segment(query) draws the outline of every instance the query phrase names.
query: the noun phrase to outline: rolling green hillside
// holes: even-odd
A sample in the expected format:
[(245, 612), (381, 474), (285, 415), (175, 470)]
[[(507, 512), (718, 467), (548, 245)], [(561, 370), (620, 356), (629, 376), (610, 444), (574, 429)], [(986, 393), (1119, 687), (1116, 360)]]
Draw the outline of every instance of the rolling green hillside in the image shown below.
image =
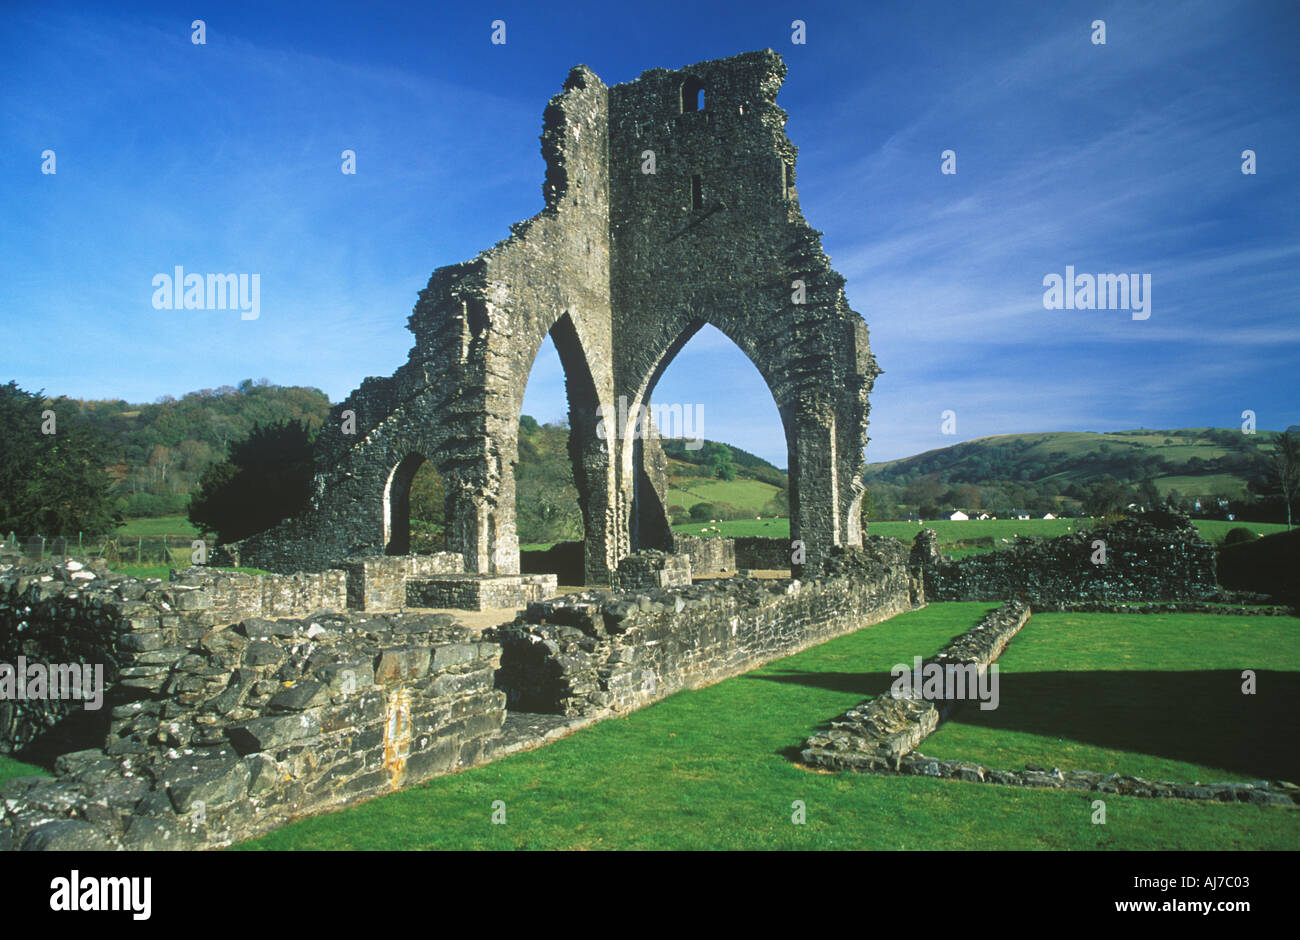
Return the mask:
[(1159, 485), (1162, 479), (1203, 489), (1204, 493), (1189, 490), (1187, 495), (1208, 495), (1227, 483), (1244, 489), (1251, 480), (1264, 478), (1274, 432), (1262, 431), (1252, 436), (1233, 429), (1194, 428), (1164, 431), (1060, 432), (1003, 435), (981, 438), (895, 461), (869, 464), (863, 479), (902, 484), (923, 476), (932, 476), (940, 482), (983, 483), (1004, 480), (1038, 481), (1051, 478), (1064, 482), (1091, 482), (1107, 475), (1134, 482), (1150, 477)]
[(1277, 432), (1261, 430), (1249, 435), (1236, 428), (1188, 428), (1172, 430), (1134, 430), (1110, 432), (1055, 432), (1000, 435), (972, 440), (898, 460), (869, 464), (863, 478), (873, 495), (877, 518), (890, 518), (889, 512), (915, 511), (923, 505), (937, 512), (949, 508), (1006, 510), (1017, 506), (1041, 512), (1081, 511), (1098, 486), (1109, 482), (1127, 490), (1122, 500), (1143, 503), (1166, 499), (1193, 510), (1196, 500), (1250, 503), (1269, 492), (1268, 462)]

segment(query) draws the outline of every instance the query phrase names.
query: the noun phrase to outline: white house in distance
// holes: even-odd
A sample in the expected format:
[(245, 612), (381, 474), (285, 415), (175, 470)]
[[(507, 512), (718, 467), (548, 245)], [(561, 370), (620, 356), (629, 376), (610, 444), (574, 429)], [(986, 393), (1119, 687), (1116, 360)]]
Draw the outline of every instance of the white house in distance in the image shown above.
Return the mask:
[(1021, 509), (1013, 509), (1008, 513), (1009, 518), (1020, 520), (1027, 520), (1031, 518), (1031, 514), (1027, 510)]
[(970, 516), (959, 510), (954, 510), (941, 516), (942, 519), (950, 521), (961, 521), (968, 520)]
[(1049, 512), (1045, 514), (1042, 518), (1045, 520), (1052, 520), (1057, 519), (1055, 515)]

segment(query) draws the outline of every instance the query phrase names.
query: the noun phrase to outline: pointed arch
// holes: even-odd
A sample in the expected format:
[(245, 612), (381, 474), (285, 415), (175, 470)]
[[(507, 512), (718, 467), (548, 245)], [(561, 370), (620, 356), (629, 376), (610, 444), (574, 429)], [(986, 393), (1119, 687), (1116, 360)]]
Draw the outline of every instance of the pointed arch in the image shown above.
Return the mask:
[(754, 337), (738, 337), (723, 319), (704, 314), (696, 314), (688, 319), (652, 361), (627, 408), (627, 425), (619, 435), (619, 458), (628, 506), (628, 526), (632, 549), (647, 548), (671, 548), (672, 537), (666, 502), (653, 473), (647, 469), (647, 461), (663, 454), (653, 432), (643, 441), (642, 436), (632, 432), (641, 408), (650, 409), (655, 389), (666, 371), (682, 350), (706, 324), (715, 328), (739, 350), (759, 374), (772, 397), (779, 417), (786, 446), (792, 525), (797, 501), (796, 472), (797, 452), (792, 434), (795, 423), (794, 411), (783, 403), (780, 391), (784, 388), (776, 380), (767, 358), (757, 354)]

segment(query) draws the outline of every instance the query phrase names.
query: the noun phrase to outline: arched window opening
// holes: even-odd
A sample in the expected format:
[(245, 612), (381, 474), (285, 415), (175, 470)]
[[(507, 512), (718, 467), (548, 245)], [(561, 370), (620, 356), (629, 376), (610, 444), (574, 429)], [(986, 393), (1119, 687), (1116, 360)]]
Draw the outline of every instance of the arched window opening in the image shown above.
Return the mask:
[(434, 466), (420, 454), (412, 454), (399, 463), (390, 476), (384, 497), (386, 553), (391, 555), (432, 554), (446, 550), (446, 495), (442, 477)]
[(703, 82), (692, 75), (681, 84), (681, 113), (701, 111), (705, 110), (705, 88)]
[(783, 420), (765, 380), (748, 356), (725, 334), (706, 323), (673, 355), (651, 386), (648, 412), (656, 426), (666, 462), (667, 485), (661, 502), (644, 463), (646, 456), (637, 453), (637, 528), (639, 547), (655, 547), (653, 538), (665, 518), (674, 533), (705, 536), (752, 535), (789, 541), (790, 487), (787, 472), (789, 449)]
[(565, 371), (552, 336), (548, 334), (535, 358), (525, 390), (522, 412), (519, 420), (517, 459), (515, 466), (516, 531), (520, 548), (521, 572), (556, 574), (562, 585), (582, 585), (584, 528), (571, 451)]

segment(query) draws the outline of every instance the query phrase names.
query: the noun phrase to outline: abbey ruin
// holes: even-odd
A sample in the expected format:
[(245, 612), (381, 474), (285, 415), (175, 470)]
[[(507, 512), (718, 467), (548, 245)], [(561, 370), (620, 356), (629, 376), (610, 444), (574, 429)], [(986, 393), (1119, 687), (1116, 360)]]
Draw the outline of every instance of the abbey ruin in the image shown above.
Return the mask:
[(583, 518), (586, 583), (609, 585), (622, 559), (642, 549), (671, 549), (661, 446), (624, 428), (617, 434), (598, 434), (598, 413), (612, 417), (622, 396), (631, 415), (650, 403), (656, 384), (673, 357), (706, 322), (730, 337), (759, 369), (777, 404), (787, 439), (792, 540), (804, 543), (796, 560), (814, 572), (833, 547), (862, 545), (860, 514), (869, 393), (879, 370), (869, 348), (867, 326), (845, 300), (844, 285), (800, 211), (796, 186), (796, 148), (784, 132), (787, 114), (774, 102), (787, 70), (779, 55), (768, 49), (670, 71), (657, 68), (626, 84), (608, 87), (585, 66), (575, 67), (543, 113), (544, 209), (475, 259), (435, 270), (407, 322), (416, 339), (408, 361), (390, 378), (370, 378), (335, 408), (318, 441), (314, 495), (305, 513), (227, 549), (230, 560), (274, 571), (323, 571), (343, 558), (408, 551), (409, 484), (423, 461), (431, 461), (445, 481), (448, 550), (461, 556), (466, 575), (507, 576), (519, 574), (514, 481), (518, 424), (527, 378), (545, 335), (551, 335), (565, 370), (571, 432), (570, 449)]
[[(1012, 601), (941, 651), (943, 661), (989, 665), (1037, 606), (1069, 609), (1137, 600), (1196, 607), (1216, 596), (1214, 552), (1185, 517), (1149, 518), (953, 562), (926, 529), (912, 543), (865, 535), (860, 517), (869, 392), (878, 373), (865, 326), (797, 205), (794, 148), (775, 98), (786, 68), (771, 50), (646, 74), (611, 88), (580, 66), (544, 111), (545, 209), (474, 260), (435, 271), (408, 321), (416, 340), (408, 361), (390, 378), (369, 378), (338, 407), (318, 438), (314, 495), (305, 513), (222, 550), (226, 561), (276, 572), (260, 575), (195, 565), (163, 580), (122, 576), (100, 559), (53, 558), (32, 564), (0, 543), (0, 662), (102, 663), (106, 688), (102, 710), (63, 700), (0, 700), (0, 753), (42, 754), (55, 774), (15, 777), (0, 784), (0, 850), (212, 848), (236, 843), (300, 817), (491, 761), (686, 689), (698, 688), (938, 600)], [(673, 537), (665, 512), (666, 457), (654, 436), (602, 433), (622, 396), (634, 417), (677, 352), (707, 322), (732, 338), (758, 368), (777, 402), (788, 445), (791, 541)], [(521, 574), (513, 476), (524, 387), (544, 336), (553, 337), (567, 376), (573, 465), (585, 527), (582, 592), (559, 596), (556, 574)], [(1048, 779), (919, 757), (914, 748), (939, 724), (940, 706), (890, 703), (849, 711), (802, 751), (810, 766), (1113, 790), (1101, 773)], [(449, 552), (409, 553), (409, 485), (423, 461), (435, 465), (446, 485)], [(1156, 782), (1131, 791), (1290, 805), (1292, 791), (1244, 785), (1220, 792)], [(1091, 561), (1094, 535), (1110, 545), (1105, 567)], [(492, 610), (490, 626), (447, 611)]]

